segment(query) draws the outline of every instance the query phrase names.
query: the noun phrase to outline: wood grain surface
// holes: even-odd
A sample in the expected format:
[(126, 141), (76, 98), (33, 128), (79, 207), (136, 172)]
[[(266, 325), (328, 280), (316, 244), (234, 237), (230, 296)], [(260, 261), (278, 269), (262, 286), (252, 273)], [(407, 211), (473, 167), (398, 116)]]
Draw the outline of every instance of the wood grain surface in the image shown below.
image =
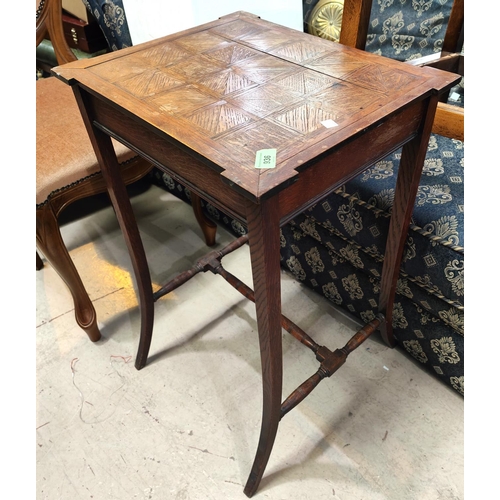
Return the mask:
[[(317, 156), (315, 145), (321, 142), (323, 149), (334, 149), (358, 132), (377, 125), (395, 111), (403, 109), (415, 100), (450, 86), (455, 79), (453, 75), (430, 68), (419, 68), (364, 52), (265, 21), (248, 13), (238, 12), (208, 24), (90, 60), (55, 68), (55, 74), (67, 81), (77, 82), (143, 120), (161, 133), (184, 145), (210, 166), (219, 166), (223, 173), (223, 180), (254, 200), (265, 197), (269, 190), (279, 190), (295, 180), (298, 168), (304, 170)], [(277, 168), (264, 170), (254, 168), (256, 153), (261, 149), (277, 149)], [(330, 128), (324, 125), (328, 119), (336, 123)]]

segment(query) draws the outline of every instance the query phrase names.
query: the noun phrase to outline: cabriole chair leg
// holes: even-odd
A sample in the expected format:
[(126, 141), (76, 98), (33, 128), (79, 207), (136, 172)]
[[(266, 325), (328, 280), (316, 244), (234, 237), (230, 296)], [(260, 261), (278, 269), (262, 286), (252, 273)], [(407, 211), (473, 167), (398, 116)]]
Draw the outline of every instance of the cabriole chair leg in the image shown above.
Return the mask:
[[(87, 334), (91, 341), (96, 342), (101, 338), (101, 334), (97, 325), (97, 319), (96, 312), (87, 292), (63, 241), (56, 216), (51, 206), (48, 202), (45, 206), (36, 209), (36, 240), (38, 249), (52, 266), (67, 285), (74, 301), (76, 322)], [(37, 252), (37, 266), (40, 257)]]

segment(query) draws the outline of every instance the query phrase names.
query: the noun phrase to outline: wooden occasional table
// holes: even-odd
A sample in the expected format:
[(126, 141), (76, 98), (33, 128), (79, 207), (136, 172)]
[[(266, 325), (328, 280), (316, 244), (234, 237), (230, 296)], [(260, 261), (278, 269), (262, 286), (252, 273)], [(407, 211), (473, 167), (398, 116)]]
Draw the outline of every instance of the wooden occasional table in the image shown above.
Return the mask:
[[(430, 68), (420, 68), (387, 59), (267, 22), (249, 13), (237, 12), (204, 25), (89, 60), (78, 61), (53, 69), (58, 77), (72, 86), (106, 181), (111, 199), (128, 247), (137, 284), (141, 314), (141, 331), (136, 363), (138, 370), (146, 365), (152, 334), (154, 301), (201, 270), (217, 272), (255, 302), (262, 364), (263, 404), (261, 432), (256, 455), (244, 492), (251, 497), (257, 489), (271, 452), (280, 419), (297, 404), (324, 378), (330, 376), (343, 364), (348, 354), (378, 329), (387, 343), (393, 347), (392, 309), (401, 258), (439, 95), (452, 87), (460, 77)], [(402, 145), (403, 149), (381, 281), (378, 316), (357, 333), (343, 348), (332, 351), (315, 343), (305, 332), (281, 315), (280, 278), (280, 227), (294, 216)], [(111, 137), (117, 139), (189, 188), (193, 193), (246, 224), (249, 234), (222, 251), (212, 253), (171, 283), (154, 293), (144, 249), (111, 142)], [(313, 351), (321, 365), (319, 369), (282, 403), (282, 326)], [(249, 241), (254, 287), (254, 292), (222, 268), (220, 261), (224, 254)]]

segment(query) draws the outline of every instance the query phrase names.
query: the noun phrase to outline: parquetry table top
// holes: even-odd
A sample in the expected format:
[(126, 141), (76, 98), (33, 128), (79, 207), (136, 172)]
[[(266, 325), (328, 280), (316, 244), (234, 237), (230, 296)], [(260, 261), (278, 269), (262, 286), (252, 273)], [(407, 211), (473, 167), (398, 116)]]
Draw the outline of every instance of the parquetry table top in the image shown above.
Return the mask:
[[(250, 14), (240, 12), (183, 32), (112, 53), (94, 60), (78, 61), (57, 69), (58, 75), (69, 82), (74, 78), (83, 86), (111, 100), (198, 155), (206, 164), (220, 172), (226, 181), (251, 199), (258, 199), (268, 192), (285, 186), (319, 154), (372, 127), (395, 111), (443, 85), (442, 71), (436, 85), (433, 68), (419, 68), (354, 49), (262, 20)], [(255, 169), (256, 151), (276, 148), (276, 167), (271, 169)]]

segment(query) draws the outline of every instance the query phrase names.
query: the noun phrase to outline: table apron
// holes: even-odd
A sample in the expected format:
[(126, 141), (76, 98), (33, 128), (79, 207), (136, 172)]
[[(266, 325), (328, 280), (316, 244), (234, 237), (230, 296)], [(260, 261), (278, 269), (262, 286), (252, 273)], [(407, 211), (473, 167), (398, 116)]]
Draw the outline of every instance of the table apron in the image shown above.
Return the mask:
[(169, 141), (167, 136), (155, 132), (152, 126), (141, 120), (133, 117), (111, 105), (107, 101), (99, 99), (91, 94), (86, 93), (85, 98), (93, 120), (93, 125), (123, 144), (152, 163), (162, 171), (168, 174), (202, 198), (241, 222), (245, 222), (249, 200), (232, 189), (228, 184), (223, 182), (221, 175), (222, 168), (218, 171), (175, 144), (173, 138)]
[(370, 130), (365, 131), (357, 137), (328, 152), (318, 155), (318, 161), (312, 165), (300, 172), (296, 182), (279, 192), (280, 217), (283, 225), (299, 213), (317, 203), (330, 193), (361, 173), (399, 148), (416, 136), (422, 125), (427, 109), (428, 101), (416, 101), (409, 107), (391, 116)]
[[(416, 102), (398, 113), (392, 115), (370, 130), (364, 130), (358, 136), (327, 151), (319, 151), (314, 163), (298, 167), (299, 173), (294, 182), (275, 194), (279, 196), (280, 226), (285, 224), (300, 212), (315, 204), (334, 190), (384, 158), (414, 137), (418, 133), (427, 109), (427, 100)], [(222, 168), (218, 171), (183, 149), (166, 136), (155, 132), (153, 127), (91, 94), (86, 94), (86, 100), (92, 111), (93, 125), (136, 152), (218, 209), (226, 213), (246, 225), (247, 211), (250, 200), (231, 188), (221, 177)], [(311, 147), (322, 148), (320, 144)]]

